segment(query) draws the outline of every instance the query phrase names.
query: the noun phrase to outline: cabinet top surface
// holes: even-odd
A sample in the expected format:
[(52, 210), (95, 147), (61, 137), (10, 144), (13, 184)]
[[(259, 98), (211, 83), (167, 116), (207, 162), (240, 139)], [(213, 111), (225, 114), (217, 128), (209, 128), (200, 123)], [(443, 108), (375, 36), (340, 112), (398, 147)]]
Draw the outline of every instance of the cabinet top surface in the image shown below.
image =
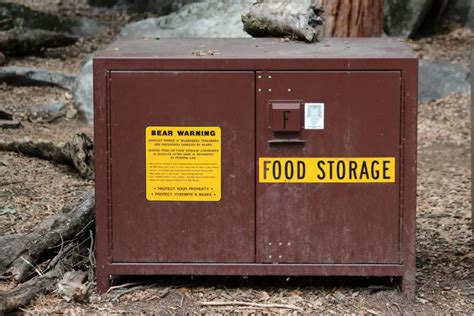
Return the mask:
[(371, 59), (416, 58), (410, 47), (401, 39), (387, 38), (328, 38), (316, 43), (293, 42), (277, 38), (239, 38), (225, 39), (221, 38), (181, 39), (123, 39), (116, 41), (94, 56), (98, 58), (136, 58), (171, 59), (175, 58), (184, 59), (318, 59)]

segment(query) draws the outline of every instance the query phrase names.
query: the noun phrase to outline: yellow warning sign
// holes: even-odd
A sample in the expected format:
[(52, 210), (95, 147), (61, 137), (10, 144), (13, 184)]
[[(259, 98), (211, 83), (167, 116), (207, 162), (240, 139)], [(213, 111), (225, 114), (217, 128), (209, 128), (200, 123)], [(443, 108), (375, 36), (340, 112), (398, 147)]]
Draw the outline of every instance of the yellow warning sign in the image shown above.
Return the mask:
[(343, 158), (334, 157), (306, 158), (298, 158), (294, 157), (288, 158), (273, 157), (267, 158), (259, 158), (259, 182), (262, 183), (386, 183), (395, 182), (395, 157), (365, 157)]
[(204, 127), (200, 126), (190, 127), (150, 126), (146, 128), (146, 198), (150, 201), (219, 201), (221, 197), (221, 131), (219, 127)]

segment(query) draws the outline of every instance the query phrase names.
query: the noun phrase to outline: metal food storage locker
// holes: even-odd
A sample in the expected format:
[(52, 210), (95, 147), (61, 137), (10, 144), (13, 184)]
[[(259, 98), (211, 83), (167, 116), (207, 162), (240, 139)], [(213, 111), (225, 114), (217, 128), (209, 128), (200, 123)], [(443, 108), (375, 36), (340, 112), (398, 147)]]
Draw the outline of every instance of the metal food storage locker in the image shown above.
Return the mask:
[(97, 228), (97, 287), (100, 292), (107, 291), (110, 275), (154, 274), (159, 275), (324, 275), (402, 276), (403, 291), (413, 295), (415, 280), (416, 132), (418, 61), (409, 48), (399, 40), (383, 38), (367, 39), (328, 39), (316, 44), (293, 43), (278, 39), (150, 39), (122, 40), (114, 43), (94, 58), (95, 141)]

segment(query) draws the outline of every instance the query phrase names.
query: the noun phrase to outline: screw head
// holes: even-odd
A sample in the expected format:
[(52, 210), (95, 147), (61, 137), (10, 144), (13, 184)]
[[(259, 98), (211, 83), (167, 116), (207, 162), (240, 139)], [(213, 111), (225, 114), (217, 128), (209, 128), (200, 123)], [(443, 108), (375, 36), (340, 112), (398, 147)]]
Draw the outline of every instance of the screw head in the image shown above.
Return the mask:
[(270, 88), (269, 87), (268, 92), (271, 92), (273, 90)]

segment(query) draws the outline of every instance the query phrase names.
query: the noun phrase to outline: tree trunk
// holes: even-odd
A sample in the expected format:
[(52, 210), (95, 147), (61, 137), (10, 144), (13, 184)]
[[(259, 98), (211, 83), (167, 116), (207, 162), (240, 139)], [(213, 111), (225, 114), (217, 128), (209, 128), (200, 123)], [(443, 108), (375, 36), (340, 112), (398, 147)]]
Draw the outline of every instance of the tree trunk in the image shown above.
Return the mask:
[(383, 0), (316, 0), (321, 3), (325, 11), (325, 22), (323, 26), (323, 37), (377, 37), (382, 35), (383, 29)]
[(261, 0), (252, 5), (248, 12), (242, 15), (242, 21), (246, 32), (255, 37), (288, 37), (309, 42), (316, 41), (323, 37), (377, 37), (382, 35), (383, 29), (383, 0), (300, 0), (296, 1), (288, 0)]

